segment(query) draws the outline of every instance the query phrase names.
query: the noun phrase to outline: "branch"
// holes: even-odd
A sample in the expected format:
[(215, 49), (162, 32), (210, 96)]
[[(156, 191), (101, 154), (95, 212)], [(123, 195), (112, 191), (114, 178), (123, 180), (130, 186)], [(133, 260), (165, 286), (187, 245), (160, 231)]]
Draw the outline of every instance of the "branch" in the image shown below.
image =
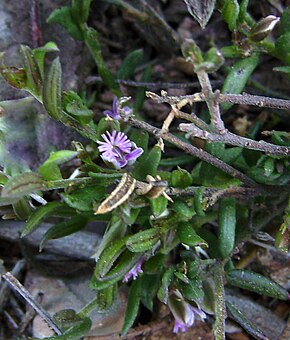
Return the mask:
[[(253, 95), (245, 93), (240, 95), (236, 94), (221, 94), (220, 92), (218, 100), (219, 103), (226, 102), (236, 104), (242, 104), (256, 106), (261, 107), (265, 107), (279, 109), (290, 110), (290, 100), (280, 99), (261, 96)], [(169, 103), (169, 104), (178, 102), (182, 100), (186, 100), (188, 104), (189, 103), (198, 102), (202, 102), (206, 101), (205, 94), (201, 93), (196, 93), (191, 95), (179, 96), (158, 96), (158, 95), (147, 90), (146, 95), (150, 97), (159, 103)]]
[[(212, 126), (208, 125), (194, 114), (189, 115), (179, 110), (188, 103), (193, 104), (191, 102), (204, 101), (206, 96), (202, 93), (196, 93), (192, 95), (184, 96), (168, 96), (166, 91), (162, 91), (160, 96), (152, 92), (147, 92), (146, 95), (159, 103), (168, 103), (172, 109), (174, 108), (175, 117), (185, 119), (193, 123), (194, 124), (180, 124), (179, 129), (184, 132), (188, 132), (187, 137), (197, 137), (212, 142), (222, 142), (231, 145), (240, 146), (249, 149), (262, 151), (270, 155), (286, 156), (290, 154), (290, 148), (284, 146), (280, 146), (262, 141), (257, 141), (236, 135), (228, 131), (225, 127), (220, 115), (219, 104), (221, 96), (225, 96), (244, 97), (241, 95), (223, 95), (218, 91), (212, 94), (208, 77), (200, 78), (200, 80), (205, 83), (203, 89), (210, 98), (207, 102), (211, 117)], [(290, 101), (282, 100), (284, 102), (288, 102), (290, 105)], [(257, 96), (251, 96), (254, 97), (261, 97)]]
[(8, 272), (2, 275), (2, 277), (9, 283), (11, 287), (19, 293), (25, 300), (28, 303), (32, 306), (41, 317), (44, 321), (46, 321), (49, 326), (54, 330), (57, 335), (59, 335), (63, 334), (62, 330), (56, 325), (48, 313), (43, 309), (41, 305), (36, 302), (31, 295), (17, 279), (9, 272)]
[(266, 141), (256, 141), (251, 139), (236, 135), (232, 133), (227, 130), (222, 134), (211, 132), (205, 131), (199, 128), (193, 124), (179, 124), (179, 131), (187, 132), (186, 137), (187, 138), (195, 137), (200, 138), (206, 140), (210, 142), (222, 142), (226, 144), (243, 147), (244, 148), (261, 151), (267, 154), (271, 155), (288, 156), (290, 153), (290, 148), (285, 146), (281, 146), (265, 142)]
[(155, 136), (155, 138), (159, 139), (161, 138), (165, 140), (183, 150), (187, 153), (196, 157), (218, 168), (227, 173), (233, 177), (239, 179), (247, 185), (251, 187), (260, 187), (257, 183), (247, 176), (229, 165), (218, 159), (213, 156), (205, 151), (194, 146), (188, 143), (184, 142), (170, 133), (166, 132), (163, 130), (155, 127), (143, 121), (136, 120), (132, 116), (128, 117), (125, 113), (120, 110), (121, 117), (125, 122), (134, 127), (145, 130), (151, 134)]

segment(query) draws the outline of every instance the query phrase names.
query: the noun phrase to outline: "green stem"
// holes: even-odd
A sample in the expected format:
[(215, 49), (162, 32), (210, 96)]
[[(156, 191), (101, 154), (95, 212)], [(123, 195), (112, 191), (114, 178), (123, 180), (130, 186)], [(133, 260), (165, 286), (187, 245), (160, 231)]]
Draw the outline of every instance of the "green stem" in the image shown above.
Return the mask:
[(225, 301), (224, 282), (223, 269), (223, 265), (221, 262), (216, 264), (214, 275), (215, 286), (216, 306), (216, 319), (214, 325), (214, 329), (215, 339), (218, 340), (225, 340), (225, 321), (227, 316), (226, 311)]
[(90, 183), (94, 181), (95, 180), (90, 177), (80, 177), (82, 178), (67, 179), (51, 181), (47, 181), (45, 184), (47, 190), (51, 190), (67, 188), (72, 186), (81, 184)]
[(82, 309), (76, 314), (82, 318), (90, 316), (89, 315), (94, 309), (99, 307), (99, 296), (97, 295), (94, 299), (82, 308)]

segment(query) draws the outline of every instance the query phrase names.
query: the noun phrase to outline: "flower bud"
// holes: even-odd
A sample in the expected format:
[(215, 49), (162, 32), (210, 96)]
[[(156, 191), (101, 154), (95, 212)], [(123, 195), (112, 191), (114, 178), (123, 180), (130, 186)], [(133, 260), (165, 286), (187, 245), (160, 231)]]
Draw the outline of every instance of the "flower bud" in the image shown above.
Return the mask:
[(274, 28), (277, 23), (279, 22), (280, 18), (273, 15), (270, 15), (262, 19), (255, 24), (250, 31), (249, 36), (250, 40), (257, 42), (261, 41), (267, 37), (271, 32)]

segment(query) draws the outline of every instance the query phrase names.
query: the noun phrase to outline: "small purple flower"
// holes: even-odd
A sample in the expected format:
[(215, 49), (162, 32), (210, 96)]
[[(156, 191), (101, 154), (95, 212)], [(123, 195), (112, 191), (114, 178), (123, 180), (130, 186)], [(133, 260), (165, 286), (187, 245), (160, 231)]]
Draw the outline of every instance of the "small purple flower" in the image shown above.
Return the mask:
[(104, 161), (113, 164), (115, 168), (119, 169), (125, 166), (129, 163), (130, 164), (134, 163), (137, 158), (143, 153), (143, 149), (136, 146), (135, 143), (131, 142), (127, 136), (122, 132), (118, 132), (114, 130), (111, 134), (109, 131), (101, 135), (104, 141), (96, 141), (99, 145), (98, 150), (102, 153), (101, 156)]
[(175, 290), (168, 300), (168, 305), (175, 319), (175, 322), (173, 332), (178, 334), (179, 330), (184, 333), (187, 329), (187, 328), (192, 326), (195, 321), (195, 317), (197, 316), (203, 321), (206, 317), (206, 315), (199, 306), (195, 307), (190, 304), (186, 301), (184, 299), (179, 290)]
[[(113, 101), (113, 111), (109, 110), (106, 110), (103, 112), (105, 116), (109, 117), (116, 120), (120, 120), (121, 118), (120, 114), (119, 114), (117, 105), (118, 99), (116, 96)], [(132, 113), (132, 109), (130, 107), (126, 106), (122, 108), (124, 110), (126, 115), (130, 115)]]
[(134, 281), (135, 280), (136, 280), (139, 274), (143, 273), (143, 270), (141, 268), (145, 260), (145, 258), (146, 257), (142, 256), (130, 271), (126, 273), (124, 277), (123, 282), (128, 282), (132, 277)]

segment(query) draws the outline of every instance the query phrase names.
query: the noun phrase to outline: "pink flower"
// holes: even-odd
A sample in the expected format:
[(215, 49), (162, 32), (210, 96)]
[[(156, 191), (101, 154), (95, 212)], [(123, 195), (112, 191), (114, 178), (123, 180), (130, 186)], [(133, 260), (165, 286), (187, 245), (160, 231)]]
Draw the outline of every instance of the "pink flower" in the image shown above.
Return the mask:
[(143, 269), (142, 271), (141, 267), (145, 260), (144, 256), (142, 256), (130, 271), (126, 273), (124, 277), (123, 282), (128, 282), (132, 277), (134, 281), (135, 280), (136, 280), (139, 274), (143, 273)]
[(101, 135), (104, 141), (96, 141), (99, 145), (98, 150), (102, 153), (101, 156), (104, 161), (113, 164), (115, 168), (119, 169), (125, 166), (129, 163), (130, 164), (134, 163), (137, 158), (143, 153), (143, 149), (136, 146), (135, 143), (131, 142), (127, 136), (122, 132), (118, 132), (114, 130), (111, 134), (108, 130), (105, 134)]
[(179, 290), (175, 290), (169, 298), (168, 301), (168, 305), (175, 319), (175, 322), (173, 332), (178, 334), (179, 330), (184, 333), (187, 329), (187, 328), (192, 326), (195, 321), (195, 317), (198, 316), (202, 321), (206, 318), (206, 314), (202, 310), (200, 307), (195, 307), (193, 306), (185, 300)]
[[(103, 112), (105, 116), (109, 117), (116, 120), (120, 120), (121, 118), (120, 114), (119, 114), (117, 106), (117, 102), (118, 100), (116, 96), (113, 101), (113, 110), (106, 110)], [(122, 108), (124, 110), (126, 114), (130, 115), (132, 113), (132, 109), (130, 107), (126, 106)]]

